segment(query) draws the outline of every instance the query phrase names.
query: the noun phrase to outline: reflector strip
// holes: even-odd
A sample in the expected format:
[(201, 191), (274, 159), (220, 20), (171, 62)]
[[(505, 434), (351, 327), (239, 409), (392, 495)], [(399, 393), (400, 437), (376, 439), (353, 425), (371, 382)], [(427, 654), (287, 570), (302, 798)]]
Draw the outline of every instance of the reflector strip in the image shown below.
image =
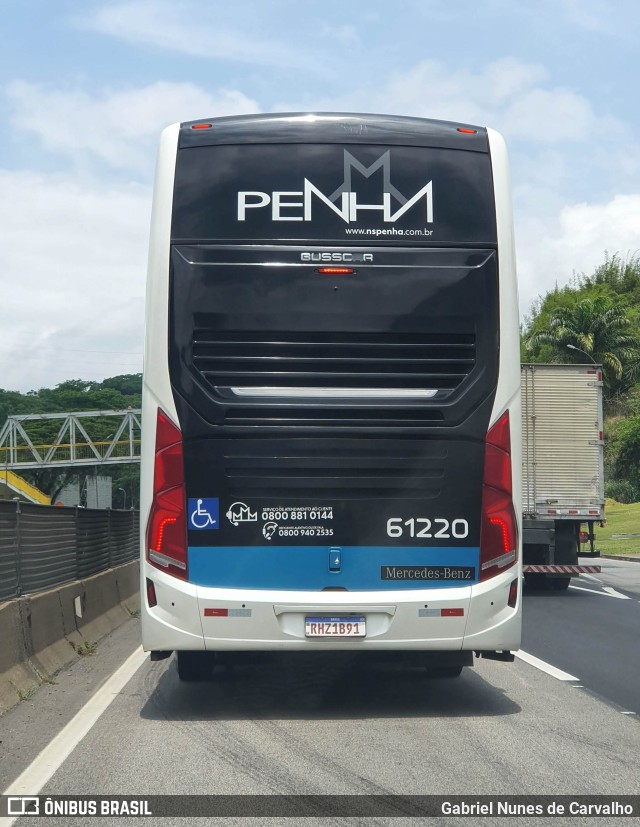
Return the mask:
[(215, 608), (204, 608), (204, 617), (252, 617), (252, 610), (244, 608), (237, 609)]
[(503, 567), (513, 562), (516, 558), (516, 554), (515, 550), (508, 553), (492, 559), (482, 564), (482, 570), (496, 565), (499, 567)]
[(595, 565), (591, 566), (583, 565), (525, 565), (522, 572), (529, 573), (542, 573), (565, 574), (596, 573), (601, 573), (601, 565)]
[(444, 609), (418, 609), (418, 617), (455, 617), (464, 616), (464, 608), (446, 608)]
[(149, 550), (149, 559), (154, 562), (166, 568), (171, 565), (186, 571), (186, 565), (184, 562), (168, 557), (153, 550)]
[(548, 509), (546, 513), (558, 516), (592, 516), (601, 514), (600, 510), (589, 510), (585, 508), (571, 509), (566, 508), (562, 509)]

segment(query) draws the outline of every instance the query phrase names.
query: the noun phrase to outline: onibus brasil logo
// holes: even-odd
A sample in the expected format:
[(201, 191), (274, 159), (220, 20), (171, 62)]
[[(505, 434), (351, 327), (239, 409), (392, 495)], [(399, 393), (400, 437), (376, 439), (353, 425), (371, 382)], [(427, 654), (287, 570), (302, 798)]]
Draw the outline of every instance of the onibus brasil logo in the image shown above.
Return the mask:
[[(304, 178), (303, 189), (296, 191), (274, 191), (270, 193), (259, 191), (238, 191), (237, 221), (246, 221), (248, 210), (260, 210), (270, 206), (272, 221), (313, 221), (313, 204), (320, 201), (346, 223), (356, 222), (360, 211), (381, 211), (385, 222), (393, 223), (424, 199), (426, 223), (433, 223), (433, 203), (432, 180), (425, 184), (412, 197), (407, 197), (391, 184), (390, 161), (390, 150), (388, 150), (368, 167), (361, 163), (348, 151), (344, 149), (344, 182), (330, 195), (324, 193), (308, 179)], [(352, 173), (354, 169), (367, 179), (380, 168), (383, 173), (382, 202), (377, 204), (358, 203), (358, 193), (352, 189)], [(392, 197), (400, 206), (392, 212)]]

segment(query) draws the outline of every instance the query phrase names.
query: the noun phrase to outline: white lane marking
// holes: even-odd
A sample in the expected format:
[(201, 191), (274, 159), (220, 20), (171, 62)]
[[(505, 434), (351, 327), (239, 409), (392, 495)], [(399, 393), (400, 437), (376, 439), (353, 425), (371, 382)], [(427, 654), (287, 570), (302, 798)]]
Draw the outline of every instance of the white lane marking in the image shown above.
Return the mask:
[(582, 591), (590, 594), (628, 600), (629, 597), (618, 592), (611, 587), (603, 586), (603, 591), (598, 591), (591, 589), (573, 585), (570, 585), (569, 588)]
[(519, 651), (514, 652), (515, 657), (544, 672), (561, 681), (578, 681), (578, 678), (567, 673), (520, 649)]
[[(140, 667), (147, 660), (147, 654), (143, 652), (142, 647), (138, 647), (120, 667), (90, 699), (12, 784), (3, 792), (4, 796), (36, 796), (74, 749), (86, 735)], [(11, 827), (17, 817), (0, 817), (0, 827)]]
[(620, 599), (630, 600), (630, 597), (619, 592), (612, 587), (608, 586), (603, 586), (603, 590), (610, 595), (616, 597)]
[(633, 711), (621, 711), (621, 714), (626, 715), (636, 715), (637, 713)]
[(579, 577), (587, 579), (598, 583), (602, 583), (603, 581), (595, 576), (588, 573), (581, 573)]

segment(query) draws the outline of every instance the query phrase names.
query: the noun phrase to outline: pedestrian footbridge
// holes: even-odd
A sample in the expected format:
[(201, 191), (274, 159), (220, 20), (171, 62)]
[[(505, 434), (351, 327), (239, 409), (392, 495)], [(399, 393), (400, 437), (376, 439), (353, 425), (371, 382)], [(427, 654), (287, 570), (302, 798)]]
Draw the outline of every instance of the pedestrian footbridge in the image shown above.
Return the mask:
[(129, 409), (125, 411), (106, 410), (65, 413), (10, 415), (0, 431), (0, 468), (5, 474), (0, 481), (7, 482), (8, 473), (23, 470), (65, 466), (89, 466), (140, 462), (141, 411)]
[[(51, 501), (49, 496), (14, 472), (10, 470), (0, 470), (0, 493), (3, 487), (7, 489), (12, 493), (22, 497), (31, 502), (48, 505), (50, 505)], [(12, 498), (10, 493), (7, 498)]]

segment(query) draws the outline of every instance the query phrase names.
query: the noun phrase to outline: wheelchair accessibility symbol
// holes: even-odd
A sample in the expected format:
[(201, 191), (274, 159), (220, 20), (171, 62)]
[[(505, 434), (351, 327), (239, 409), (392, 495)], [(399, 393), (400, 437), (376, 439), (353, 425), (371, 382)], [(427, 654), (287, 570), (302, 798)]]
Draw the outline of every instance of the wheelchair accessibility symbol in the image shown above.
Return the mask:
[(219, 528), (219, 498), (188, 498), (189, 528), (193, 530), (211, 530)]

